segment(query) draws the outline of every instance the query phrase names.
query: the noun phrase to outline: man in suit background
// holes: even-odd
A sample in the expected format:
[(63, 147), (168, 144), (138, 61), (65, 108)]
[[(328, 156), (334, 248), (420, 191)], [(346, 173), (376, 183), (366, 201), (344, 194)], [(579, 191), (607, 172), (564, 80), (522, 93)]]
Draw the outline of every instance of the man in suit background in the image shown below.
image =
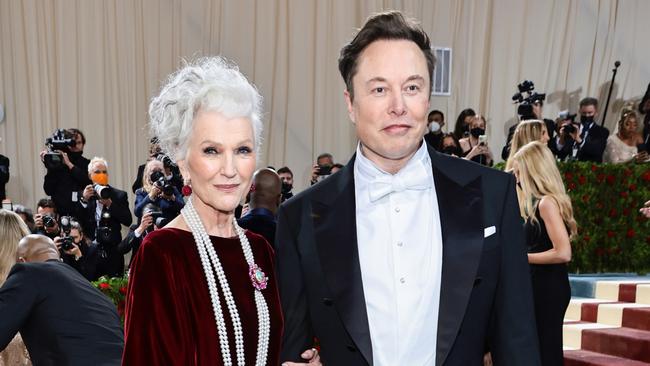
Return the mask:
[(579, 106), (579, 111), (581, 126), (579, 135), (575, 136), (575, 142), (574, 149), (577, 149), (577, 160), (582, 161), (588, 161), (601, 163), (603, 154), (605, 149), (609, 132), (607, 128), (599, 126), (596, 122), (598, 114), (598, 102), (597, 98), (587, 97), (580, 101)]
[(117, 249), (118, 244), (122, 241), (121, 226), (131, 226), (132, 220), (126, 192), (108, 185), (108, 164), (104, 158), (94, 157), (88, 165), (88, 174), (93, 183), (85, 187), (80, 201), (79, 218), (85, 231), (85, 235), (95, 242), (89, 248), (87, 256), (87, 262), (91, 268), (96, 268), (96, 274), (89, 274), (93, 280), (105, 275), (116, 277), (122, 276), (124, 271), (124, 257)]
[(253, 180), (253, 187), (250, 192), (250, 210), (238, 220), (240, 226), (253, 232), (262, 235), (273, 247), (276, 230), (276, 213), (282, 197), (281, 193), (282, 183), (279, 176), (274, 170), (267, 168), (259, 169), (254, 175)]
[(20, 332), (30, 355), (33, 365), (120, 365), (123, 346), (123, 333), (115, 307), (108, 298), (96, 289), (74, 269), (60, 260), (59, 253), (52, 240), (42, 235), (33, 234), (27, 236), (20, 241), (17, 253), (18, 263), (12, 269), (5, 283), (0, 290), (0, 349), (4, 349), (15, 335)]
[(359, 141), (356, 154), (340, 172), (285, 202), (279, 209), (276, 245), (278, 281), (285, 319), (282, 359), (298, 361), (302, 349), (311, 347), (314, 337), (320, 341), (322, 362), (326, 365), (479, 365), (488, 346), (497, 365), (540, 365), (522, 221), (518, 209), (514, 176), (435, 152), (424, 144), (434, 59), (428, 37), (421, 28), (397, 11), (372, 16), (351, 42), (342, 49), (338, 65), (346, 85), (344, 94), (350, 118), (355, 125)]

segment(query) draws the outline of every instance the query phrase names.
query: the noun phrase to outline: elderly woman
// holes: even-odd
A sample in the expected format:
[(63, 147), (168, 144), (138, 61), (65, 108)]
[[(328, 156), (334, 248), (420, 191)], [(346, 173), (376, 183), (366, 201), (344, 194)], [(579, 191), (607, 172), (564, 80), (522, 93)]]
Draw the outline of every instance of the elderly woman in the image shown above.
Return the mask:
[[(160, 146), (180, 167), (185, 184), (182, 194), (189, 195), (181, 214), (165, 227), (146, 236), (132, 264), (126, 305), (124, 365), (278, 365), (283, 323), (271, 247), (262, 237), (240, 228), (234, 218), (234, 210), (249, 190), (259, 151), (262, 130), (261, 113), (261, 98), (256, 90), (236, 68), (220, 58), (205, 58), (183, 68), (171, 76), (159, 95), (153, 99), (149, 108), (151, 133), (159, 138)], [(315, 350), (308, 350), (303, 355), (318, 365), (319, 360)]]
[(174, 219), (180, 212), (184, 204), (183, 200), (180, 193), (170, 182), (165, 180), (164, 173), (164, 165), (160, 160), (152, 159), (146, 163), (142, 179), (142, 187), (136, 190), (135, 208), (134, 211), (136, 217), (140, 220), (142, 216), (144, 207), (148, 204), (153, 204), (159, 207), (162, 212), (162, 216), (170, 220)]
[[(8, 210), (0, 209), (0, 286), (4, 283), (12, 267), (16, 261), (16, 254), (19, 240), (30, 233), (26, 225), (18, 215)], [(19, 333), (13, 340), (0, 340), (0, 357), (0, 366), (6, 366), (31, 365), (26, 348)]]
[(647, 150), (639, 151), (638, 147), (641, 146), (645, 149), (648, 147), (643, 144), (643, 139), (642, 135), (639, 131), (638, 119), (636, 113), (630, 108), (623, 108), (617, 127), (617, 133), (609, 136), (603, 156), (603, 162), (616, 164), (621, 163), (625, 163), (635, 161), (639, 163), (648, 161), (648, 155)]

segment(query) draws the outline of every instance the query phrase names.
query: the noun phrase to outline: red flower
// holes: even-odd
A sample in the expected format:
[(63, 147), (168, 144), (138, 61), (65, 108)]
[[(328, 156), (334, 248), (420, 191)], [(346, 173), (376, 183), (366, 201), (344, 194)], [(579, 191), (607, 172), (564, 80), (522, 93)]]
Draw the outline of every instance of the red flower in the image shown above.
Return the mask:
[(108, 283), (101, 283), (100, 282), (99, 287), (102, 290), (106, 290), (111, 288), (110, 284)]
[(571, 181), (573, 178), (573, 174), (571, 172), (567, 172), (566, 171), (565, 176), (566, 181)]
[(642, 176), (642, 179), (647, 182), (650, 182), (650, 170), (646, 171)]
[(592, 172), (596, 172), (598, 170), (598, 166), (594, 164), (592, 164), (591, 168)]
[(631, 176), (632, 175), (632, 171), (629, 169), (625, 169), (624, 171), (624, 175), (627, 177)]
[(626, 191), (622, 191), (620, 194), (621, 197), (623, 198), (627, 198), (629, 195), (630, 194)]
[(605, 179), (605, 175), (604, 173), (600, 173), (597, 175), (597, 179), (599, 183), (602, 183)]
[(612, 185), (613, 184), (615, 183), (615, 177), (612, 175), (607, 175), (606, 179), (608, 184)]
[(635, 229), (629, 229), (626, 234), (626, 237), (629, 238), (634, 238), (636, 234), (634, 230)]
[(124, 295), (126, 295), (127, 291), (127, 287), (121, 287), (119, 290), (120, 293)]
[(576, 184), (572, 182), (568, 185), (569, 190), (574, 190), (576, 188)]
[(629, 186), (629, 190), (632, 192), (635, 191), (637, 187), (636, 184), (632, 184)]
[(608, 238), (611, 238), (615, 236), (615, 232), (610, 230), (608, 230), (607, 233)]
[(589, 242), (590, 241), (590, 237), (589, 235), (585, 235), (584, 234), (583, 239), (585, 242)]
[(612, 208), (609, 213), (609, 217), (614, 218), (618, 215), (618, 213), (616, 209), (617, 208)]
[(589, 199), (589, 195), (585, 194), (582, 198), (583, 202), (587, 203)]
[(580, 175), (578, 179), (579, 179), (579, 183), (582, 185), (584, 185), (585, 184), (587, 180), (585, 176), (584, 175)]

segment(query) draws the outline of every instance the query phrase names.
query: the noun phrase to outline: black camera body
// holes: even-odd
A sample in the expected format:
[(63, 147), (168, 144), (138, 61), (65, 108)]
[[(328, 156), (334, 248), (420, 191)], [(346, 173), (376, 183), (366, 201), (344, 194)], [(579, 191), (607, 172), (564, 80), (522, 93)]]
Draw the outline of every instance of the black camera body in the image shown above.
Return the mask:
[(44, 156), (44, 163), (47, 169), (57, 169), (63, 166), (63, 158), (61, 153), (54, 151), (57, 150), (68, 152), (70, 147), (75, 146), (75, 141), (71, 133), (63, 129), (56, 129), (51, 137), (46, 139), (45, 144), (49, 150)]
[(523, 82), (517, 85), (518, 91), (517, 93), (513, 95), (512, 100), (517, 104), (519, 104), (517, 111), (518, 114), (521, 118), (521, 120), (536, 119), (532, 108), (535, 103), (542, 102), (545, 100), (546, 94), (534, 92), (535, 87), (533, 82), (529, 80), (524, 80)]
[(71, 236), (67, 235), (61, 238), (61, 244), (60, 246), (61, 250), (66, 251), (67, 251), (73, 248), (73, 240)]
[(98, 244), (102, 245), (106, 245), (111, 244), (112, 230), (110, 226), (111, 214), (107, 211), (103, 211), (100, 219), (99, 224), (96, 230), (96, 240)]
[(317, 173), (317, 175), (322, 176), (331, 175), (332, 166), (330, 165), (319, 165), (319, 169)]
[(173, 186), (170, 182), (166, 180), (163, 173), (159, 171), (155, 171), (150, 174), (150, 179), (154, 186), (155, 186), (162, 190), (163, 194), (170, 197), (174, 193)]
[(52, 228), (56, 226), (56, 219), (52, 216), (48, 214), (44, 214), (43, 216), (42, 214), (42, 220), (44, 228)]

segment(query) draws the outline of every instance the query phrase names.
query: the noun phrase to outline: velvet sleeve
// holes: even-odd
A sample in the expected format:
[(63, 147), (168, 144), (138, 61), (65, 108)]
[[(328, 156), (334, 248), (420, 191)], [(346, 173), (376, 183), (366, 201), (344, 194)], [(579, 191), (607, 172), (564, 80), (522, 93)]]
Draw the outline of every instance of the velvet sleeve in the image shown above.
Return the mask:
[(173, 247), (168, 245), (174, 238), (167, 230), (153, 232), (146, 236), (141, 247), (132, 264), (126, 301), (125, 318), (125, 344), (122, 365), (182, 365), (193, 364), (194, 342), (186, 320), (184, 298), (175, 277), (176, 272)]

